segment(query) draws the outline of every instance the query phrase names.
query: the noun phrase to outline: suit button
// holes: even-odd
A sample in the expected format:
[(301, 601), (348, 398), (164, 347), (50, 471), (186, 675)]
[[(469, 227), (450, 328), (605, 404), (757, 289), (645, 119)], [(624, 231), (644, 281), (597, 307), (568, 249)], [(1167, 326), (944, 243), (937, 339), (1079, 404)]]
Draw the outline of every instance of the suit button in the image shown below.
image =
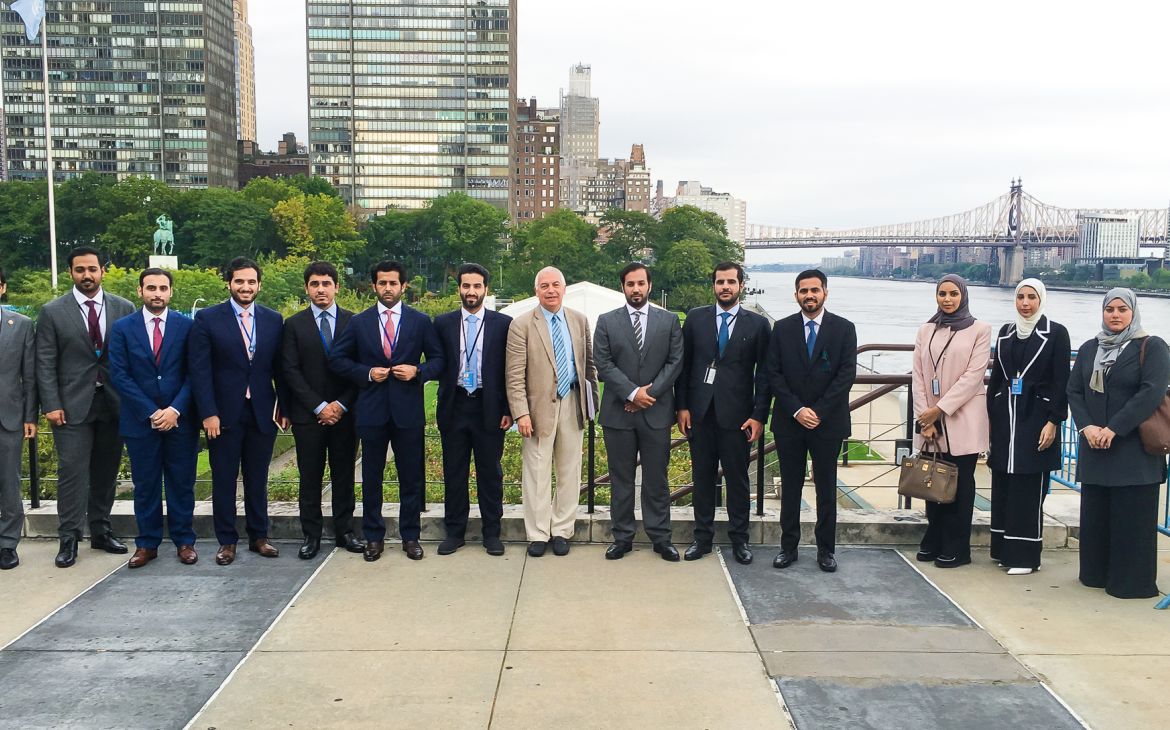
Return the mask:
[(157, 375), (157, 380), (161, 380), (162, 378), (160, 374), (158, 377)]

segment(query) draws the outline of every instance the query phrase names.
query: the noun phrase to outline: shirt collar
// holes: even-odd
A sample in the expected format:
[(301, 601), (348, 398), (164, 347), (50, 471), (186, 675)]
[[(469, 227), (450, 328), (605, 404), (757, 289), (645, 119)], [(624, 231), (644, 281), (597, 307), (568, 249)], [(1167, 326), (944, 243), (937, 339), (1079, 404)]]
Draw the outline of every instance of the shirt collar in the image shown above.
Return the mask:
[(254, 301), (246, 307), (241, 305), (233, 298), (229, 298), (229, 302), (236, 316), (245, 311), (247, 311), (250, 315), (254, 313), (255, 302)]
[(79, 305), (84, 308), (87, 302), (92, 301), (96, 303), (99, 308), (104, 307), (104, 289), (99, 288), (97, 293), (92, 299), (87, 297), (74, 286), (72, 290), (74, 296)]
[[(464, 307), (460, 307), (461, 317), (464, 323), (470, 315), (471, 317), (473, 313), (468, 310)], [(477, 322), (482, 322), (485, 318), (485, 311), (482, 307), (478, 312), (473, 314), (477, 317)]]
[(822, 308), (816, 318), (810, 319), (802, 310), (803, 325), (806, 329), (809, 321), (815, 321), (818, 328), (822, 327), (825, 310)]
[(377, 305), (380, 319), (386, 311), (389, 311), (401, 318), (402, 310), (402, 303), (400, 299), (392, 308), (387, 308), (380, 300)]
[(169, 307), (165, 309), (161, 313), (156, 315), (151, 313), (146, 307), (142, 307), (141, 311), (147, 325), (151, 325), (153, 323), (153, 319), (157, 316), (165, 326), (169, 313)]
[(730, 314), (733, 318), (737, 316), (740, 310), (741, 304), (737, 302), (731, 309), (725, 310), (717, 304), (715, 306), (715, 312), (717, 318), (721, 316), (723, 312)]
[(321, 309), (316, 305), (310, 302), (310, 308), (311, 308), (314, 320), (319, 320), (320, 316), (323, 312), (328, 314), (333, 320), (337, 320), (337, 311), (338, 307), (335, 301), (331, 306), (325, 309)]
[(627, 313), (630, 317), (636, 312), (637, 312), (644, 316), (648, 314), (649, 306), (648, 302), (640, 308), (636, 308), (628, 303), (626, 305)]

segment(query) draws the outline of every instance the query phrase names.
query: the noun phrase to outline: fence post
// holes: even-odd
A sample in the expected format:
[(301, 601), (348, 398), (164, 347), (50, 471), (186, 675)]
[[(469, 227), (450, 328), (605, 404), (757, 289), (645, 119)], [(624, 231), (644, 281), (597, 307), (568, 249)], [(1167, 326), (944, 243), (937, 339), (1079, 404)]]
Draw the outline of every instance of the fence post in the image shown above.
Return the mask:
[(595, 426), (594, 421), (590, 420), (588, 427), (588, 453), (587, 476), (587, 512), (592, 515), (595, 510), (595, 489), (596, 485), (595, 464)]
[[(906, 438), (911, 442), (911, 453), (913, 450), (913, 441), (915, 433), (914, 420), (913, 385), (907, 385), (907, 392), (906, 421)], [(902, 508), (907, 509), (911, 509), (911, 498), (907, 496), (902, 498)]]
[(38, 436), (28, 440), (29, 460), (29, 467), (30, 501), (32, 510), (40, 507), (39, 461), (38, 446)]
[(764, 486), (765, 472), (765, 456), (764, 452), (765, 446), (766, 431), (762, 430), (757, 443), (756, 495), (757, 506), (756, 515), (762, 517), (764, 514), (763, 499), (765, 490)]

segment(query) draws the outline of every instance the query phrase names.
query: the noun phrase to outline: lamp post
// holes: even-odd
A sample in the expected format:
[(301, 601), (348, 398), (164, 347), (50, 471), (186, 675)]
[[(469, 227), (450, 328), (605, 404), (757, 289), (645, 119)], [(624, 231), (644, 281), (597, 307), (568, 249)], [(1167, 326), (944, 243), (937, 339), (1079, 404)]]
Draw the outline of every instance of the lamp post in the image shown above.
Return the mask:
[(190, 312), (190, 317), (194, 318), (195, 314), (197, 310), (197, 304), (202, 301), (205, 301), (205, 298), (199, 297), (193, 301)]

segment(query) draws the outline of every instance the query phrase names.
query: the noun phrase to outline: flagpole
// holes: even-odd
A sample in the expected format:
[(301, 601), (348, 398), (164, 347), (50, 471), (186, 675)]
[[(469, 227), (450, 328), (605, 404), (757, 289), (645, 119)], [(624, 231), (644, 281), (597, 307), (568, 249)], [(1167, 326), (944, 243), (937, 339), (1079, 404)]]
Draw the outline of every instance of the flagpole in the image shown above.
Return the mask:
[(51, 280), (52, 288), (56, 291), (58, 284), (57, 241), (55, 220), (54, 165), (52, 147), (52, 129), (49, 92), (49, 64), (47, 40), (47, 11), (41, 23), (42, 71), (43, 89), (46, 154), (46, 170), (48, 197), (48, 206), (50, 241), (50, 252)]

